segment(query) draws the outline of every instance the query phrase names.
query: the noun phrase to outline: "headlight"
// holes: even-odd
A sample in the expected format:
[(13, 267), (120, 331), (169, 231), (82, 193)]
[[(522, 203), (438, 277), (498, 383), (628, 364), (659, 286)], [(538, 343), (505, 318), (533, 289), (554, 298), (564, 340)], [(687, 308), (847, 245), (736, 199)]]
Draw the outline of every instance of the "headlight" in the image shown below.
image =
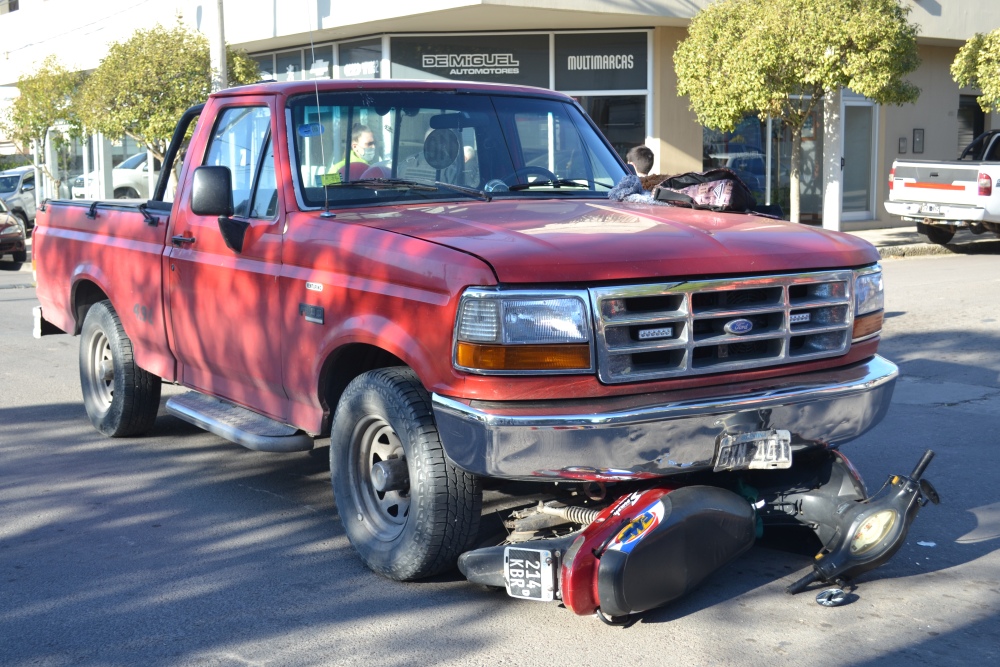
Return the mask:
[(20, 235), (20, 228), (16, 225), (11, 225), (0, 230), (0, 235)]
[(856, 271), (854, 282), (855, 308), (855, 319), (852, 340), (857, 340), (871, 336), (881, 331), (884, 311), (884, 292), (881, 268), (878, 264)]
[(876, 546), (888, 535), (894, 524), (897, 516), (895, 510), (887, 509), (875, 513), (867, 518), (857, 530), (850, 543), (850, 555), (860, 555), (870, 550)]
[(586, 297), (583, 293), (502, 292), (471, 288), (464, 294), (460, 303), (455, 331), (455, 366), (464, 370), (483, 373), (582, 372), (592, 370), (591, 335)]

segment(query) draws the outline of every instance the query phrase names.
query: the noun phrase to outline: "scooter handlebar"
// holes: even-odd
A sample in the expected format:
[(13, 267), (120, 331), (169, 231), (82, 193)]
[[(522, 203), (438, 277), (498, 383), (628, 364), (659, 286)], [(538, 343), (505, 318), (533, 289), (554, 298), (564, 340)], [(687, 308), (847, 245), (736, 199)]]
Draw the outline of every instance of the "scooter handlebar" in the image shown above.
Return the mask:
[(803, 591), (811, 584), (818, 580), (819, 576), (815, 570), (814, 570), (790, 585), (785, 589), (788, 594), (794, 595)]
[(933, 450), (927, 449), (909, 477), (915, 481), (919, 481), (931, 461), (935, 457), (935, 453)]

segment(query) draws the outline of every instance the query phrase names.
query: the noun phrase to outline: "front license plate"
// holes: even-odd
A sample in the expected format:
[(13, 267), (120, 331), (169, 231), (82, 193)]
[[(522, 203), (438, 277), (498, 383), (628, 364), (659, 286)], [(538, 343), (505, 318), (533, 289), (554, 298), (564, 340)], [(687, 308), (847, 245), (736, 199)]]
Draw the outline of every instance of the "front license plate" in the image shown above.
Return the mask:
[(548, 601), (554, 600), (555, 588), (555, 560), (550, 551), (515, 547), (506, 547), (504, 557), (504, 567), (507, 592), (512, 597), (531, 600)]
[(792, 464), (791, 439), (789, 430), (770, 430), (722, 436), (714, 468), (715, 471), (750, 469), (777, 469), (790, 468)]

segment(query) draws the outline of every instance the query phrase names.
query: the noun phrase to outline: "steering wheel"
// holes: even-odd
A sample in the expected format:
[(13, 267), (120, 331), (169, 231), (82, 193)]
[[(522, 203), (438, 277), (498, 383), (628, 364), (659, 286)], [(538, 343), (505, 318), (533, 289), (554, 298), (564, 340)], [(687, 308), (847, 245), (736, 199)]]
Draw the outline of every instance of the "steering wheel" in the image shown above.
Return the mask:
[(557, 187), (559, 183), (559, 178), (552, 172), (542, 167), (529, 165), (519, 168), (512, 174), (502, 179), (509, 185), (515, 185), (521, 182), (519, 177), (524, 177), (525, 181), (531, 175), (539, 176), (548, 181)]

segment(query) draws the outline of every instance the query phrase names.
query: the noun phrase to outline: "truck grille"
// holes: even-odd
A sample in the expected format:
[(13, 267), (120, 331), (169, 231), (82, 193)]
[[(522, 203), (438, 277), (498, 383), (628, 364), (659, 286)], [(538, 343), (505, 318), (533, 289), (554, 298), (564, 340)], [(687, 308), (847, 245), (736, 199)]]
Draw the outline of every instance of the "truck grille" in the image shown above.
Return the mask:
[(759, 368), (841, 355), (848, 350), (853, 320), (851, 270), (830, 272), (608, 287), (589, 290), (597, 322), (598, 376), (603, 383), (618, 383)]

